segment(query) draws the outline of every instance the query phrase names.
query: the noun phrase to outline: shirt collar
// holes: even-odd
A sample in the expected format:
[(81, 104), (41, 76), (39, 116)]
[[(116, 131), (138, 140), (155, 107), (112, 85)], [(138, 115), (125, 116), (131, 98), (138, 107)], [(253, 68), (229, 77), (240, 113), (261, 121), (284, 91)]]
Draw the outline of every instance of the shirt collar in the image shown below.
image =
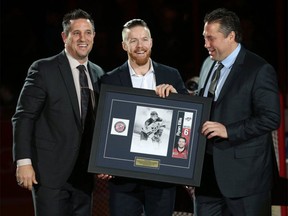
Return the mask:
[[(235, 61), (237, 56), (240, 51), (241, 47), (241, 44), (239, 43), (235, 50), (222, 61), (221, 62), (224, 66), (226, 68), (232, 69), (231, 68)], [(217, 63), (216, 65), (218, 65)]]
[[(80, 64), (76, 59), (72, 57), (66, 49), (65, 48), (65, 52), (67, 57), (72, 70), (76, 69), (79, 64)], [(88, 71), (87, 67), (88, 61), (84, 62), (83, 64), (86, 68)]]
[[(140, 76), (136, 74), (129, 61), (128, 59), (128, 65), (129, 71), (131, 76)], [(144, 76), (147, 74), (152, 73), (154, 73), (154, 70), (151, 58), (149, 59), (150, 63), (150, 68)]]

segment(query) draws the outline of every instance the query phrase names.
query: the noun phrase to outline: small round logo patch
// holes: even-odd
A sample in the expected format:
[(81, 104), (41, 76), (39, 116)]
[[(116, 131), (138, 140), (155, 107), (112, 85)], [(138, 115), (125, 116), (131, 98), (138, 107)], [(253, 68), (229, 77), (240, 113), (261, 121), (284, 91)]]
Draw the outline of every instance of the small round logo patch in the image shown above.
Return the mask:
[(125, 123), (121, 121), (119, 121), (115, 123), (114, 127), (116, 132), (121, 133), (124, 131), (125, 131), (126, 127)]

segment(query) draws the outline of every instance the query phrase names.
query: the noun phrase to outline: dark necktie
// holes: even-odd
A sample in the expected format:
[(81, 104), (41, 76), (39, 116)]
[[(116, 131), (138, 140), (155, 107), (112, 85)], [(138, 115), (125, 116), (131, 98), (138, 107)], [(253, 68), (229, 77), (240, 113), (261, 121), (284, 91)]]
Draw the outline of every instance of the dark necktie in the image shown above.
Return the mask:
[(81, 118), (83, 128), (85, 124), (85, 121), (87, 113), (89, 101), (90, 95), (90, 91), (89, 89), (87, 77), (85, 71), (86, 69), (84, 65), (81, 65), (77, 66), (77, 70), (78, 69), (80, 73), (79, 74), (79, 79), (81, 91)]
[[(214, 99), (215, 95), (215, 91), (220, 77), (220, 73), (221, 69), (225, 66), (220, 62), (219, 61), (218, 66), (213, 75), (211, 81), (209, 88), (207, 97), (209, 97), (213, 98), (213, 101), (211, 109), (211, 112), (212, 114), (215, 107)], [(209, 139), (208, 141), (207, 139), (206, 152), (209, 154), (213, 154), (213, 147), (214, 139)]]
[(214, 98), (215, 94), (215, 92), (217, 85), (218, 82), (220, 77), (220, 73), (221, 69), (225, 66), (220, 62), (219, 61), (218, 66), (213, 75), (211, 81), (208, 92), (208, 97), (210, 97)]

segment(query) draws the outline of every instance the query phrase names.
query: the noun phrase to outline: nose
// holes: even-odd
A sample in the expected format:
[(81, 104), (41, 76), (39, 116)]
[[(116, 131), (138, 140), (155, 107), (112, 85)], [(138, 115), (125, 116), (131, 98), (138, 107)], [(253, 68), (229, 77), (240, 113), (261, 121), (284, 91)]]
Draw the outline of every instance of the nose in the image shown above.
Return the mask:
[(85, 33), (81, 33), (79, 34), (80, 36), (79, 35), (80, 40), (85, 40)]
[(137, 47), (142, 47), (143, 42), (140, 40), (139, 40), (137, 44)]
[(207, 48), (208, 48), (210, 44), (209, 43), (206, 39), (204, 42), (204, 47)]

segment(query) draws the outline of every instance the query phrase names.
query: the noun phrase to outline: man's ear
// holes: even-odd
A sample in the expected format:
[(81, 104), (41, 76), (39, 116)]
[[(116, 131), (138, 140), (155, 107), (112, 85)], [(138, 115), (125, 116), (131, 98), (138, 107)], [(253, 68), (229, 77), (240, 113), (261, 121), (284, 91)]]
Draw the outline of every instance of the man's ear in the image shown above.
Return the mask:
[(65, 45), (66, 43), (67, 37), (65, 33), (63, 31), (61, 34), (62, 39), (64, 43)]
[(122, 41), (122, 46), (123, 50), (127, 51), (128, 49), (128, 48), (126, 43)]
[(231, 31), (228, 36), (230, 40), (235, 40), (235, 36), (236, 38), (235, 34), (236, 35), (234, 31)]

